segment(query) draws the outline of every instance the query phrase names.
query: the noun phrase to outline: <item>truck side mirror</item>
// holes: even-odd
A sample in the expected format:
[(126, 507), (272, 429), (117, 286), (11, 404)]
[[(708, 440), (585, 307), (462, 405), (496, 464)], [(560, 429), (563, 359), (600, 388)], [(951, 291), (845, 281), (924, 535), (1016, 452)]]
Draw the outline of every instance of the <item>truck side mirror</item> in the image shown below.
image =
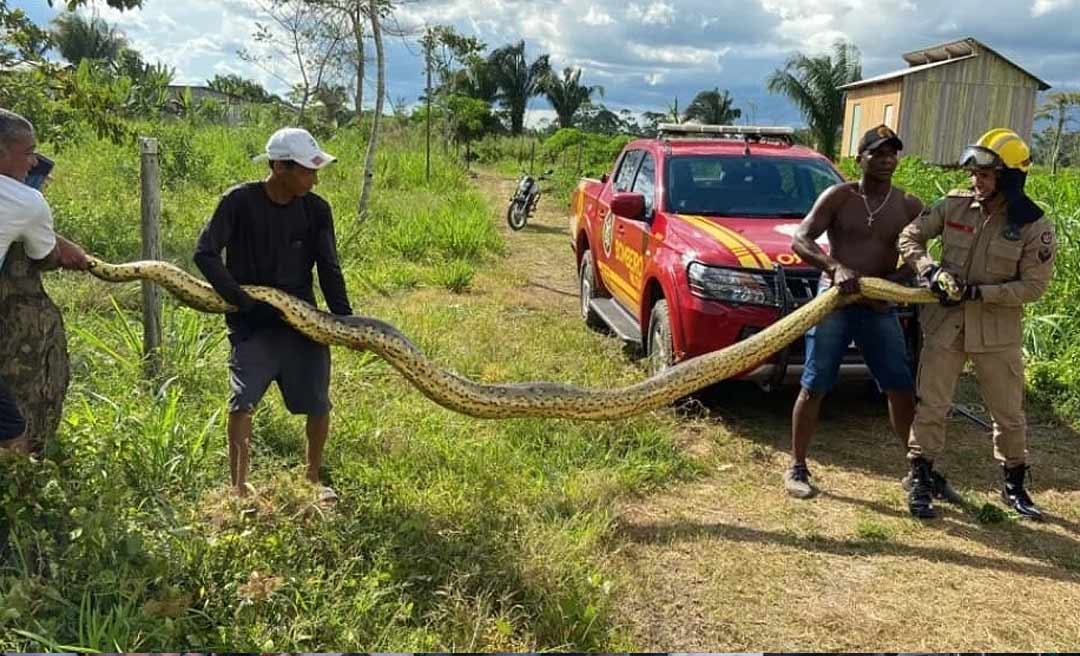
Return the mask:
[(607, 182), (609, 178), (607, 173), (606, 172), (601, 174), (600, 181), (602, 183), (607, 183)]
[(643, 220), (645, 216), (645, 203), (644, 194), (637, 192), (618, 192), (613, 195), (611, 203), (611, 210), (615, 215), (632, 220)]

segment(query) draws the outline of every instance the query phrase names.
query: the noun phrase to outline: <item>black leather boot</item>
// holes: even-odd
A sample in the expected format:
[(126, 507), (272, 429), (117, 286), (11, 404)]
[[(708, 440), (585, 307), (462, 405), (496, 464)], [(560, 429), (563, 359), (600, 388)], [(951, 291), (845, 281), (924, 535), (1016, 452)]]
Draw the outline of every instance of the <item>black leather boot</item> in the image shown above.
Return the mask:
[(921, 457), (911, 459), (911, 488), (909, 494), (909, 510), (913, 516), (924, 519), (931, 519), (937, 516), (933, 503), (933, 489), (932, 466), (930, 462)]
[(1042, 512), (1038, 509), (1024, 487), (1024, 480), (1029, 468), (1025, 463), (1011, 467), (1002, 465), (1004, 477), (1004, 487), (1002, 491), (1002, 499), (1004, 503), (1024, 517), (1040, 521), (1044, 519)]

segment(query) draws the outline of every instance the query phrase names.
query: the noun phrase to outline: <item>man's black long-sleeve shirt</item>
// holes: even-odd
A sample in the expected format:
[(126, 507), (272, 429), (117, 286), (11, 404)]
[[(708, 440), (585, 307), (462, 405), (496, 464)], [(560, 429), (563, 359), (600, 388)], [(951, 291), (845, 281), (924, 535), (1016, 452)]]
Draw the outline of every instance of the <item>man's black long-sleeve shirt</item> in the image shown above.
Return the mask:
[(340, 315), (352, 314), (343, 276), (338, 261), (331, 208), (327, 202), (311, 192), (297, 198), (284, 205), (273, 202), (267, 194), (263, 181), (237, 185), (224, 193), (212, 217), (199, 236), (193, 260), (208, 281), (224, 299), (240, 308), (241, 312), (226, 314), (226, 321), (232, 334), (247, 335), (255, 330), (279, 324), (281, 319), (262, 304), (257, 304), (240, 289), (240, 285), (258, 285), (275, 287), (315, 305), (312, 270), (317, 265), (320, 285), (331, 312)]

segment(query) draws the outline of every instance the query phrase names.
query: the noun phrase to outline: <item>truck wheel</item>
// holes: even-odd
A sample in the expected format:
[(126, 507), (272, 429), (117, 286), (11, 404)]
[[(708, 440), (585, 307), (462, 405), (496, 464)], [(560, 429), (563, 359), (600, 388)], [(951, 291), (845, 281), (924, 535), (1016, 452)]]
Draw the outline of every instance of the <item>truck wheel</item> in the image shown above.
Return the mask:
[(647, 353), (649, 374), (654, 375), (674, 365), (674, 352), (671, 327), (666, 300), (661, 299), (654, 304), (650, 319), (647, 340)]
[(589, 328), (602, 329), (605, 325), (603, 320), (589, 305), (590, 300), (600, 297), (597, 286), (590, 250), (584, 250), (579, 271), (579, 306), (581, 317)]
[(527, 221), (526, 201), (513, 200), (510, 204), (507, 210), (507, 222), (510, 228), (516, 231), (520, 230), (526, 225)]

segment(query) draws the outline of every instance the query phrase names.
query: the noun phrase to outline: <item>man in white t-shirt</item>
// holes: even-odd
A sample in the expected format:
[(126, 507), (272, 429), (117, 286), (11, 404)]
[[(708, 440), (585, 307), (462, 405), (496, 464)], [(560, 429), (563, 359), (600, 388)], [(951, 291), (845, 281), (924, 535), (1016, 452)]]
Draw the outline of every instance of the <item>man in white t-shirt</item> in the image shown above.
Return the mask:
[[(0, 108), (0, 273), (12, 242), (22, 242), (25, 254), (40, 268), (47, 270), (59, 267), (74, 270), (87, 270), (89, 263), (84, 249), (54, 233), (51, 211), (41, 192), (24, 184), (27, 174), (37, 164), (35, 135), (31, 123), (15, 113)], [(25, 422), (18, 408), (13, 394), (0, 378), (0, 447), (26, 451)]]

